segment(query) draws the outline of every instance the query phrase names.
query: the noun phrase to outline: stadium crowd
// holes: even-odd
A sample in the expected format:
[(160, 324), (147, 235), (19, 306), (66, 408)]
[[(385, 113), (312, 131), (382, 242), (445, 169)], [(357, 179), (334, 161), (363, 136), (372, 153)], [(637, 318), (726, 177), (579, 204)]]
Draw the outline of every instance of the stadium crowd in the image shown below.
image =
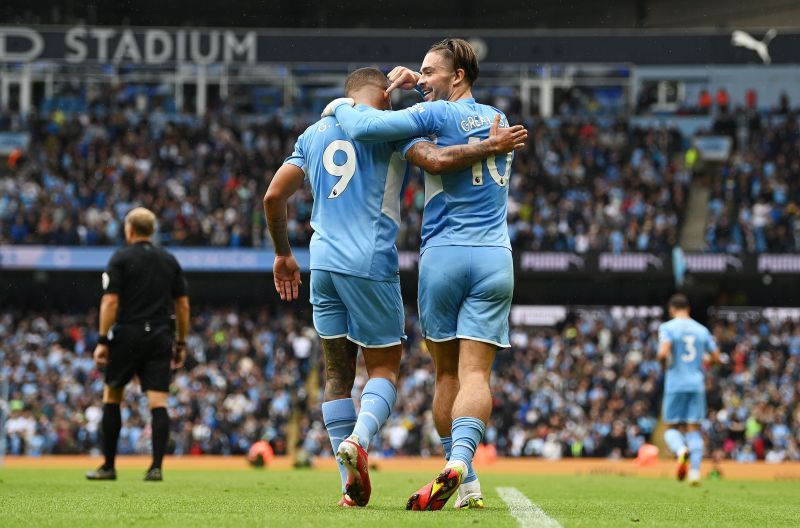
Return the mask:
[[(168, 404), (171, 421), (170, 451), (179, 454), (243, 454), (254, 441), (267, 437), (278, 455), (286, 451), (287, 427), (294, 411), (305, 408), (305, 381), (318, 340), (306, 320), (290, 312), (246, 311), (231, 309), (199, 309), (192, 318), (188, 346), (190, 353), (185, 370), (179, 372), (172, 383)], [(97, 339), (95, 311), (82, 316), (47, 313), (23, 313), (6, 312), (0, 318), (0, 355), (4, 377), (10, 380), (8, 407), (11, 414), (6, 425), (8, 453), (15, 455), (64, 454), (98, 452), (104, 376), (94, 368), (92, 353)], [(123, 428), (120, 435), (119, 454), (148, 452), (150, 448), (149, 410), (143, 394), (134, 382), (126, 392), (123, 407)]]
[(731, 136), (736, 143), (733, 156), (713, 176), (705, 245), (709, 251), (738, 253), (747, 252), (800, 252), (800, 132), (795, 114), (780, 114), (763, 118), (756, 113), (742, 111), (732, 115), (722, 115), (715, 123), (715, 131)]
[[(121, 218), (136, 204), (150, 208), (160, 220), (158, 237), (164, 246), (260, 247), (268, 244), (261, 203), (266, 186), (309, 122), (298, 117), (244, 118), (222, 109), (201, 116), (166, 114), (158, 109), (144, 113), (136, 112), (131, 102), (106, 96), (82, 111), (66, 113), (56, 109), (44, 116), (32, 114), (27, 118), (0, 116), (6, 129), (30, 132), (31, 143), (24, 153), (16, 153), (0, 171), (0, 244), (116, 245), (122, 242)], [(509, 228), (515, 248), (584, 252), (593, 250), (668, 252), (676, 240), (689, 176), (680, 163), (683, 139), (675, 130), (634, 128), (625, 121), (570, 115), (557, 122), (524, 119), (532, 138), (528, 149), (518, 153), (511, 182)], [(400, 249), (418, 249), (425, 186), (415, 170), (402, 196), (403, 222), (398, 242)], [(292, 244), (307, 247), (310, 237), (311, 192), (307, 187), (291, 200), (289, 233)]]
[[(658, 319), (630, 314), (614, 314), (607, 310), (580, 310), (555, 327), (513, 327), (511, 349), (498, 354), (492, 380), (494, 407), (484, 440), (503, 455), (529, 457), (633, 457), (642, 444), (652, 440), (661, 400), (661, 369), (656, 359)], [(319, 354), (318, 338), (306, 319), (288, 313), (228, 309), (200, 309), (193, 318), (189, 343), (191, 362), (174, 378), (169, 404), (172, 427), (170, 451), (177, 454), (235, 454), (245, 452), (252, 442), (265, 437), (279, 454), (286, 451), (293, 414), (299, 425), (299, 445), (312, 455), (331, 456), (318, 405), (308, 405), (307, 378)], [(3, 373), (10, 378), (9, 418), (6, 427), (9, 454), (82, 453), (97, 451), (102, 377), (92, 365), (96, 313), (73, 315), (6, 313), (0, 319), (0, 348), (3, 358)], [(774, 461), (800, 459), (800, 321), (779, 321), (754, 318), (719, 319), (710, 323), (728, 362), (708, 375), (709, 413), (703, 427), (708, 440), (707, 453), (744, 462), (759, 459)], [(373, 446), (385, 456), (439, 453), (440, 449), (430, 410), (433, 387), (432, 365), (423, 347), (415, 314), (410, 308), (407, 312), (408, 344), (404, 358), (396, 408)], [(135, 388), (126, 392), (120, 453), (145, 453), (149, 448), (149, 415), (141, 393)], [(366, 380), (362, 364), (353, 395), (357, 398)]]

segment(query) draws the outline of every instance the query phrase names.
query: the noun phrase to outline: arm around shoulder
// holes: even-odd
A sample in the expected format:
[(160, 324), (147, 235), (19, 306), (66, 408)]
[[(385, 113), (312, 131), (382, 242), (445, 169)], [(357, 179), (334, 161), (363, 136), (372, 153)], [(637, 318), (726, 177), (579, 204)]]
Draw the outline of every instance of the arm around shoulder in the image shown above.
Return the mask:
[(336, 108), (336, 118), (343, 130), (352, 138), (359, 141), (394, 141), (427, 134), (421, 131), (414, 120), (410, 115), (409, 110), (393, 111), (381, 111), (370, 108), (362, 108), (358, 110), (347, 105), (341, 105)]

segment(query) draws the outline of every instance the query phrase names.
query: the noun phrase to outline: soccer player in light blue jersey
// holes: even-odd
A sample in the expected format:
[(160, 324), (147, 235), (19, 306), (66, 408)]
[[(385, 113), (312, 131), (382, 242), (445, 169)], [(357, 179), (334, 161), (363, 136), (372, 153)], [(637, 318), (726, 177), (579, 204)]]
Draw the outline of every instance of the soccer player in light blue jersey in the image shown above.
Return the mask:
[[(419, 283), (420, 324), (436, 368), (436, 385), (433, 406), (434, 419), (448, 462), (439, 476), (408, 498), (407, 510), (438, 510), (457, 489), (456, 507), (483, 507), (483, 497), (472, 464), (474, 453), (483, 437), (492, 406), (489, 383), (491, 368), (497, 349), (509, 347), (508, 318), (513, 290), (513, 265), (507, 225), (508, 189), (513, 153), (492, 157), (463, 170), (441, 175), (425, 174), (425, 193)], [(420, 136), (433, 136), (438, 145), (468, 145), (485, 139), (496, 116), (500, 114), (500, 127), (509, 127), (506, 118), (498, 109), (475, 102), (471, 91), (479, 70), (475, 52), (465, 40), (448, 38), (430, 48), (424, 59), (419, 73), (398, 67), (389, 74), (394, 87), (410, 88), (418, 86), (426, 101), (405, 110), (394, 112), (359, 111), (343, 101), (335, 101), (329, 106), (346, 132), (356, 139), (367, 141), (387, 141)]]
[[(668, 308), (671, 320), (660, 325), (658, 358), (666, 368), (662, 415), (664, 422), (670, 425), (664, 436), (667, 445), (678, 458), (677, 478), (684, 481), (688, 473), (689, 484), (695, 486), (700, 484), (700, 466), (704, 449), (704, 441), (699, 427), (706, 414), (706, 401), (704, 363), (707, 355), (712, 363), (721, 363), (721, 358), (713, 336), (707, 328), (691, 318), (688, 300), (684, 294), (676, 294), (669, 299)], [(685, 424), (685, 428), (679, 429), (678, 424)]]
[[(322, 406), (323, 419), (339, 464), (342, 483), (340, 506), (366, 506), (371, 494), (366, 448), (390, 414), (396, 398), (396, 384), (404, 334), (403, 306), (399, 286), (398, 256), (395, 244), (400, 216), (400, 194), (408, 160), (430, 172), (452, 171), (477, 163), (489, 156), (510, 152), (526, 134), (523, 130), (500, 129), (495, 125), (487, 141), (441, 149), (426, 138), (413, 138), (398, 142), (357, 142), (343, 130), (335, 117), (327, 117), (310, 126), (298, 139), (294, 151), (275, 175), (264, 198), (265, 212), (276, 255), (273, 268), (275, 287), (283, 300), (297, 299), (301, 271), (292, 254), (287, 232), (287, 200), (308, 180), (314, 199), (311, 222), (314, 231), (310, 245), (311, 291), (314, 324), (321, 337), (326, 366), (325, 401)], [(344, 93), (360, 105), (358, 110), (391, 108), (387, 77), (375, 68), (363, 68), (348, 75)], [(358, 416), (351, 395), (354, 382), (358, 345), (363, 349), (369, 379), (362, 392)]]

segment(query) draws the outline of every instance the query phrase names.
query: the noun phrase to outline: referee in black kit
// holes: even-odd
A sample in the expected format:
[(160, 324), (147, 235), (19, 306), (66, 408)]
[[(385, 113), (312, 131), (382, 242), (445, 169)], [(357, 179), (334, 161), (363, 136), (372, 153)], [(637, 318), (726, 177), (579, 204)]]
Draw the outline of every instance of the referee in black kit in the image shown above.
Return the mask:
[[(186, 282), (179, 264), (173, 255), (151, 243), (156, 221), (154, 214), (146, 208), (134, 208), (126, 217), (124, 227), (127, 245), (113, 254), (102, 277), (104, 293), (101, 301), (98, 345), (93, 353), (97, 368), (105, 367), (105, 380), (102, 423), (104, 464), (85, 476), (91, 480), (116, 480), (115, 459), (121, 424), (120, 404), (125, 386), (136, 376), (146, 394), (152, 414), (152, 463), (145, 477), (145, 481), (162, 481), (161, 467), (169, 436), (169, 417), (166, 409), (171, 371), (182, 367), (186, 354), (185, 341), (189, 324), (189, 302)], [(174, 322), (170, 307), (174, 303)]]

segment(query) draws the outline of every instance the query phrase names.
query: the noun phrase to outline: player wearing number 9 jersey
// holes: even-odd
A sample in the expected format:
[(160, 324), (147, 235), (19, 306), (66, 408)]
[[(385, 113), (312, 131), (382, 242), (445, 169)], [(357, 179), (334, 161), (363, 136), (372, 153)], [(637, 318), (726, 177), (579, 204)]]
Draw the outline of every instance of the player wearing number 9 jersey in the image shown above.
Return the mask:
[[(483, 498), (471, 462), (478, 444), (482, 438), (492, 405), (488, 381), (496, 349), (509, 347), (508, 320), (513, 290), (513, 265), (507, 223), (508, 188), (513, 154), (495, 156), (464, 170), (443, 175), (426, 174), (419, 284), (419, 301), (421, 329), (436, 366), (436, 385), (433, 406), (434, 419), (448, 463), (438, 477), (410, 497), (407, 510), (440, 510), (452, 494), (459, 489), (456, 507), (483, 507)], [(475, 102), (471, 89), (478, 75), (477, 58), (471, 46), (462, 39), (447, 39), (431, 47), (425, 57), (419, 74), (410, 73), (409, 82), (400, 84), (407, 89), (417, 84), (426, 101), (403, 111), (384, 113), (358, 110), (342, 103), (334, 108), (338, 121), (349, 135), (364, 141), (385, 141), (427, 135), (432, 136), (439, 145), (466, 145), (486, 139), (495, 116), (500, 115), (500, 127), (509, 127), (506, 118), (498, 109)]]
[[(326, 117), (308, 128), (298, 139), (294, 150), (273, 178), (264, 202), (268, 225), (276, 253), (273, 269), (276, 289), (286, 301), (298, 296), (299, 268), (288, 245), (286, 200), (308, 180), (314, 199), (311, 222), (314, 232), (310, 245), (311, 263), (311, 296), (314, 324), (322, 339), (326, 368), (325, 401), (322, 406), (323, 419), (339, 464), (342, 482), (342, 506), (365, 506), (371, 495), (366, 451), (371, 439), (386, 420), (394, 403), (404, 327), (403, 307), (399, 285), (397, 252), (394, 244), (400, 219), (400, 195), (407, 159), (431, 172), (464, 168), (491, 155), (512, 150), (518, 135), (497, 129), (487, 141), (465, 147), (438, 148), (426, 139), (409, 139), (399, 142), (362, 143), (354, 140), (345, 132), (334, 117)], [(363, 68), (348, 75), (344, 93), (363, 106), (385, 110), (390, 108), (386, 76), (374, 68)], [(354, 403), (350, 396), (354, 384), (357, 344), (363, 348), (369, 379), (362, 392), (360, 413), (356, 416)]]
[[(699, 425), (706, 417), (706, 403), (704, 361), (707, 354), (714, 363), (720, 362), (720, 356), (713, 337), (708, 329), (690, 317), (690, 309), (687, 297), (682, 294), (676, 294), (669, 300), (668, 307), (671, 320), (659, 326), (659, 359), (666, 367), (662, 416), (665, 423), (671, 426), (665, 433), (665, 441), (678, 458), (678, 479), (684, 480), (690, 461), (689, 480), (694, 486), (699, 483), (701, 463), (704, 445)], [(679, 424), (686, 424), (686, 431), (675, 428)]]

